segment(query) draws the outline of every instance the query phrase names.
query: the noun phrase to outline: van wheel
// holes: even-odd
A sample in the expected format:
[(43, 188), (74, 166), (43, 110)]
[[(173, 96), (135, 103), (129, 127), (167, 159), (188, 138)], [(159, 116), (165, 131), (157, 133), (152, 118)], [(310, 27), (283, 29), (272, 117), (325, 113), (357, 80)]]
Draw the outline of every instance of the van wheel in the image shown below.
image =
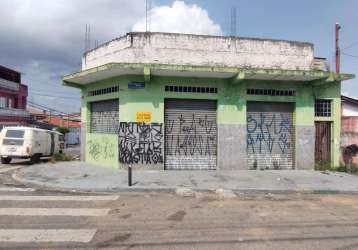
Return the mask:
[(12, 159), (9, 157), (3, 158), (5, 157), (1, 157), (1, 163), (4, 164), (9, 164), (10, 163)]
[(34, 154), (36, 155), (31, 156), (30, 161), (31, 164), (38, 163), (40, 162), (40, 155), (38, 154)]

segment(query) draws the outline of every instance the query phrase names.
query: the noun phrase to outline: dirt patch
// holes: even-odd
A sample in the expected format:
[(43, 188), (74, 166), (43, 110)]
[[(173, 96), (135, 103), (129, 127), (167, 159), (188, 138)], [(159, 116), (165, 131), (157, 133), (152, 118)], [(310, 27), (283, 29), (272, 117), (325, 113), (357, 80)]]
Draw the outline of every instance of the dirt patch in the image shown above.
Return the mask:
[(125, 219), (129, 218), (133, 215), (129, 214), (124, 214), (126, 215), (120, 216), (120, 218)]
[(98, 248), (99, 247), (102, 248), (110, 246), (115, 242), (123, 242), (130, 238), (131, 236), (130, 232), (125, 234), (119, 234), (109, 239), (102, 242), (98, 242), (100, 243), (96, 244)]
[(358, 206), (358, 197), (346, 196), (342, 196), (328, 195), (330, 196), (325, 196), (321, 197), (321, 202), (324, 202), (338, 204), (345, 205)]
[(182, 221), (186, 214), (186, 212), (182, 210), (178, 211), (176, 213), (172, 214), (167, 217), (167, 220), (176, 221)]

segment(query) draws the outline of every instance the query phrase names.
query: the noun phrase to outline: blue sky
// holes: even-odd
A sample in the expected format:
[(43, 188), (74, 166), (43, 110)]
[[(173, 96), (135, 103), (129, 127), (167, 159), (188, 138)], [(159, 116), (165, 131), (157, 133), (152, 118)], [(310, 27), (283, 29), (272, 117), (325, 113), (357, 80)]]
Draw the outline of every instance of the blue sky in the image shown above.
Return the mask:
[[(289, 40), (305, 41), (313, 43), (315, 47), (315, 56), (326, 57), (330, 63), (333, 70), (334, 66), (334, 26), (337, 21), (342, 26), (341, 33), (341, 49), (351, 44), (358, 41), (358, 1), (352, 0), (302, 0), (298, 1), (290, 0), (245, 0), (226, 0), (222, 1), (210, 0), (189, 0), (185, 3), (197, 4), (206, 9), (213, 20), (221, 26), (225, 34), (230, 34), (230, 9), (233, 5), (237, 9), (238, 23), (238, 35), (241, 36), (267, 38), (273, 38)], [(358, 74), (358, 58), (342, 55), (341, 60), (341, 71), (344, 72)], [(343, 91), (358, 97), (358, 80), (353, 80), (348, 82), (343, 83)], [(358, 56), (358, 43), (357, 46), (341, 51), (353, 55)], [(168, 4), (172, 1), (157, 1), (158, 4)]]
[[(0, 0), (0, 7), (3, 11), (0, 17), (0, 34), (4, 34), (0, 40), (0, 64), (17, 69), (24, 73), (23, 77), (24, 81), (29, 87), (29, 100), (33, 102), (66, 112), (79, 112), (80, 102), (78, 90), (61, 86), (61, 76), (80, 70), (81, 56), (83, 52), (85, 25), (91, 24), (92, 44), (95, 39), (102, 43), (124, 34), (142, 25), (145, 14), (145, 0), (58, 0), (54, 1), (42, 0)], [(217, 32), (218, 28), (223, 35), (230, 35), (230, 10), (234, 5), (237, 9), (238, 19), (238, 36), (284, 39), (310, 42), (315, 45), (315, 56), (326, 57), (334, 70), (334, 24), (338, 21), (341, 25), (341, 49), (358, 41), (358, 33), (356, 29), (358, 22), (358, 1), (352, 0), (302, 0), (298, 1), (290, 0), (220, 0), (186, 0), (183, 17), (179, 16), (168, 24), (162, 12), (157, 11), (157, 23), (153, 23), (160, 29), (199, 32)], [(353, 56), (342, 55), (342, 72), (358, 74), (358, 44), (342, 52)], [(203, 30), (198, 30), (198, 19), (188, 24), (188, 18), (195, 16), (186, 15), (185, 11), (189, 10), (193, 4), (198, 5), (201, 17), (206, 10), (210, 18), (206, 18)], [(349, 95), (358, 97), (357, 79), (343, 82), (342, 92)], [(153, 0), (153, 9), (165, 6), (172, 7), (174, 1), (162, 0)]]

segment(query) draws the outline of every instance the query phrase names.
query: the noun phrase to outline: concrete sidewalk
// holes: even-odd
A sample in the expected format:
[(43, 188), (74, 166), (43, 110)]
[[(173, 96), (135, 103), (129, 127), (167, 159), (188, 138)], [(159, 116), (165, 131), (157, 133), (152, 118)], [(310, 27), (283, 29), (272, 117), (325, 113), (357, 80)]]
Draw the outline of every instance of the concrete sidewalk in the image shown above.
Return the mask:
[(181, 187), (189, 188), (195, 191), (206, 191), (220, 189), (229, 189), (235, 191), (308, 191), (331, 192), (358, 192), (358, 176), (342, 173), (330, 172), (324, 173), (315, 171), (293, 170), (268, 170), (262, 171), (258, 170), (236, 171), (156, 171), (133, 170), (133, 186), (128, 188), (127, 177), (127, 171), (123, 171), (105, 168), (92, 165), (81, 162), (62, 162), (54, 164), (49, 163), (27, 166), (17, 170), (14, 175), (15, 178), (26, 184), (62, 190), (93, 191), (99, 192), (108, 191), (126, 191), (130, 190), (141, 191), (171, 191)]

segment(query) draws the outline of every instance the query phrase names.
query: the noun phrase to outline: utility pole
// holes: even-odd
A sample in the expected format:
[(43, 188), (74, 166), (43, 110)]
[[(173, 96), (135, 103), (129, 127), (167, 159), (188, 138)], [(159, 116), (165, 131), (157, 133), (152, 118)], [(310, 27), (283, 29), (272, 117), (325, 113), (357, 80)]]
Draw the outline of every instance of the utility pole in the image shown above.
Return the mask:
[(151, 0), (146, 0), (146, 32), (150, 32), (151, 28)]
[(236, 7), (232, 7), (231, 10), (231, 20), (230, 18), (231, 24), (231, 36), (233, 37), (237, 36), (237, 12)]
[(336, 69), (336, 73), (339, 74), (340, 72), (340, 55), (339, 38), (339, 32), (341, 28), (341, 27), (338, 22), (337, 24), (336, 22), (335, 27), (335, 57)]

